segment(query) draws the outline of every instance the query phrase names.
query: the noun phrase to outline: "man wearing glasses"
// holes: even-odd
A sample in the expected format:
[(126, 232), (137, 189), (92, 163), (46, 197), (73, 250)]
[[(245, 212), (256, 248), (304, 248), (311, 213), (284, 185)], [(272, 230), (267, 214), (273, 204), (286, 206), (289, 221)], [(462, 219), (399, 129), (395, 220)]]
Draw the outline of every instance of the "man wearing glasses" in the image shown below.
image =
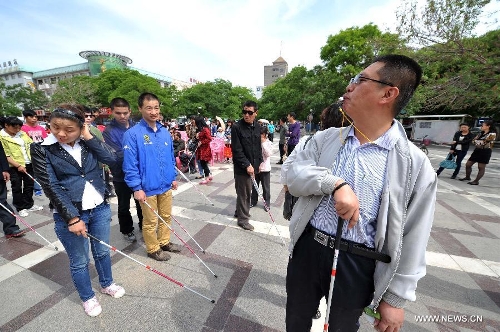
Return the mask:
[(247, 101), (243, 106), (242, 114), (243, 118), (236, 122), (231, 129), (231, 144), (233, 155), (233, 160), (236, 194), (237, 196), (235, 217), (237, 218), (239, 226), (246, 230), (252, 230), (255, 228), (249, 223), (250, 213), (249, 215), (251, 194), (252, 188), (252, 182), (251, 178), (255, 176), (255, 172), (258, 172), (259, 166), (263, 160), (262, 154), (260, 132), (260, 126), (256, 120), (258, 109), (257, 103), (253, 101)]
[(334, 253), (333, 244), (339, 219), (346, 221), (340, 235), (342, 239), (335, 277), (329, 322), (331, 331), (356, 331), (359, 327), (358, 320), (365, 306), (371, 305), (372, 309), (382, 316), (373, 323), (376, 331), (399, 331), (404, 321), (404, 306), (407, 301), (415, 301), (417, 281), (426, 274), (425, 251), (433, 220), (437, 185), (436, 175), (427, 157), (407, 139), (404, 128), (394, 118), (409, 102), (420, 81), (422, 70), (413, 59), (399, 55), (387, 55), (378, 58), (350, 81), (343, 98), (343, 109), (354, 123), (346, 128), (331, 128), (317, 133), (302, 151), (296, 154), (286, 173), (287, 185), (291, 194), (300, 197), (294, 208), (290, 224), (290, 256), (287, 273), (287, 296), (286, 319), (287, 331), (308, 331), (320, 299), (324, 296), (328, 298)]

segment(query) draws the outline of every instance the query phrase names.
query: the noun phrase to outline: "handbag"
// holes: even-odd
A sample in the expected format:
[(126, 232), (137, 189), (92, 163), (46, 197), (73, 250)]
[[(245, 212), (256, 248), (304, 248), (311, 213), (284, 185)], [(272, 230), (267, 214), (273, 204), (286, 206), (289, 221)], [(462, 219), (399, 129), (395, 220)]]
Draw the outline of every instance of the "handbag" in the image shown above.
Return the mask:
[(456, 156), (450, 153), (449, 153), (446, 159), (442, 161), (439, 165), (439, 166), (444, 168), (447, 169), (454, 169), (458, 166), (457, 165), (455, 160)]
[(196, 139), (190, 139), (188, 142), (188, 150), (192, 152), (196, 151), (196, 150), (198, 146), (198, 140)]

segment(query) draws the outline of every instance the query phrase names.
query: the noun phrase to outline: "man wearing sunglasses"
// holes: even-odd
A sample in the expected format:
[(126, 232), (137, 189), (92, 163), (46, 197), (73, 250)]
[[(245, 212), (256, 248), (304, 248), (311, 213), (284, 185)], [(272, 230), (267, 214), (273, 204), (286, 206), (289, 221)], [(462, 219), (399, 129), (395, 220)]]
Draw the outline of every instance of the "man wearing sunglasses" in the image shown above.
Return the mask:
[(247, 101), (243, 106), (242, 114), (243, 118), (236, 122), (231, 129), (231, 143), (233, 155), (233, 162), (236, 194), (237, 196), (235, 217), (238, 219), (238, 225), (246, 230), (252, 230), (255, 228), (249, 223), (250, 213), (249, 215), (252, 186), (251, 179), (259, 169), (259, 166), (263, 160), (262, 154), (260, 132), (260, 126), (256, 120), (258, 109), (257, 103), (253, 101)]
[[(387, 55), (378, 58), (351, 80), (344, 95), (342, 108), (354, 122), (350, 127), (332, 128), (319, 132), (310, 140), (305, 149), (296, 154), (286, 173), (286, 184), (291, 194), (299, 197), (290, 222), (290, 253), (286, 282), (287, 297), (286, 318), (287, 331), (310, 331), (311, 321), (321, 297), (329, 297), (331, 275), (335, 275), (329, 323), (330, 331), (358, 331), (358, 319), (368, 304), (381, 317), (373, 322), (377, 331), (400, 331), (404, 321), (404, 307), (407, 301), (415, 301), (417, 282), (426, 272), (425, 251), (434, 217), (437, 183), (436, 175), (428, 158), (407, 139), (403, 126), (394, 119), (410, 100), (420, 81), (422, 70), (414, 60), (402, 55)], [(340, 235), (342, 240), (335, 274), (332, 269), (334, 239)], [(336, 234), (339, 220), (345, 221), (341, 234)]]

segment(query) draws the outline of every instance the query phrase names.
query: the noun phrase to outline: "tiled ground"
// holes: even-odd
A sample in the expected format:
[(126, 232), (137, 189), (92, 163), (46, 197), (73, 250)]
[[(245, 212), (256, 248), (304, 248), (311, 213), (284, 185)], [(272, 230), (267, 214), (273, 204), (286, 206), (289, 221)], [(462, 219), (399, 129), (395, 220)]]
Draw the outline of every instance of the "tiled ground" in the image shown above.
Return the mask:
[[(284, 331), (286, 295), (285, 288), (287, 253), (267, 213), (259, 205), (251, 210), (255, 232), (246, 232), (237, 227), (234, 217), (234, 185), (231, 165), (216, 162), (213, 168), (214, 182), (207, 186), (198, 186), (196, 191), (189, 183), (183, 183), (175, 195), (173, 214), (205, 250), (206, 254), (201, 253), (193, 241), (188, 242), (207, 266), (216, 274), (217, 278), (192, 254), (186, 249), (167, 262), (160, 263), (147, 258), (141, 235), (138, 242), (131, 244), (125, 241), (118, 230), (115, 202), (111, 205), (114, 213), (110, 243), (139, 261), (148, 264), (203, 295), (216, 300), (214, 304), (164, 279), (117, 253), (113, 253), (113, 271), (115, 280), (126, 288), (127, 295), (118, 300), (98, 295), (104, 311), (98, 318), (86, 318), (70, 278), (67, 256), (55, 236), (46, 198), (37, 198), (37, 204), (44, 204), (45, 210), (30, 214), (26, 219), (38, 232), (59, 247), (60, 251), (55, 251), (33, 232), (20, 239), (0, 238), (0, 331), (58, 331), (85, 330), (116, 331), (146, 330), (155, 331)], [(435, 222), (428, 248), (428, 275), (420, 281), (417, 293), (417, 302), (408, 305), (404, 331), (500, 331), (500, 169), (497, 161), (493, 161), (479, 187), (448, 179), (450, 174), (442, 173), (440, 180)], [(287, 222), (281, 216), (283, 195), (279, 182), (279, 166), (273, 163), (272, 178), (272, 211), (280, 233), (288, 242)], [(417, 315), (481, 316), (482, 322), (417, 322)], [(435, 166), (445, 157), (446, 149), (431, 148), (430, 158)], [(322, 331), (323, 319), (316, 321), (312, 331)], [(174, 221), (174, 228), (183, 239), (189, 239)], [(372, 331), (371, 327), (362, 320), (361, 331)], [(93, 286), (98, 290), (98, 283), (93, 272)], [(198, 190), (204, 193), (214, 205), (209, 204)]]

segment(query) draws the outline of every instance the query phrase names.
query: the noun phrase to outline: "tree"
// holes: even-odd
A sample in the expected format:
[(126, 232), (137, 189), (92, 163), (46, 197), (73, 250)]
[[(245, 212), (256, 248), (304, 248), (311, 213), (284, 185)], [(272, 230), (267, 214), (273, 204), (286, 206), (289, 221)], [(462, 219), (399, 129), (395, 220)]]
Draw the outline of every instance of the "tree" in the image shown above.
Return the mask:
[(77, 76), (59, 81), (57, 86), (50, 100), (50, 105), (53, 109), (58, 105), (67, 103), (72, 104), (81, 104), (90, 107), (95, 107), (99, 106), (96, 95), (97, 89), (92, 77), (86, 76)]
[(114, 98), (119, 97), (125, 98), (129, 103), (134, 114), (138, 115), (138, 107), (137, 103), (139, 95), (145, 92), (149, 92), (155, 94), (159, 99), (161, 103), (161, 113), (165, 116), (171, 116), (173, 112), (173, 98), (176, 93), (175, 87), (168, 87), (164, 88), (159, 84), (157, 80), (152, 77), (142, 74), (135, 70), (114, 68), (107, 70), (98, 76), (93, 78), (95, 83), (97, 100), (100, 105), (105, 106), (109, 106), (110, 101)]
[(480, 0), (427, 0), (424, 8), (419, 8), (416, 0), (409, 0), (403, 2), (397, 13), (400, 22), (398, 30), (405, 40), (418, 43), (422, 48), (416, 53), (417, 60), (421, 63), (424, 70), (422, 85), (412, 103), (422, 113), (467, 113), (473, 115), (485, 115), (498, 113), (499, 107), (498, 81), (500, 77), (499, 44), (500, 30), (492, 31), (478, 38), (472, 34), (478, 24), (484, 8), (490, 1)]
[(320, 56), (324, 63), (326, 68), (336, 72), (347, 81), (358, 73), (370, 63), (375, 57), (385, 53), (393, 53), (397, 50), (400, 54), (408, 52), (403, 40), (396, 34), (386, 33), (381, 32), (376, 25), (371, 23), (362, 27), (352, 27), (345, 30), (341, 30), (338, 34), (329, 36), (326, 45), (321, 48)]
[(48, 104), (48, 100), (43, 92), (39, 91), (34, 91), (29, 87), (22, 86), (22, 84), (18, 84), (10, 86), (6, 86), (5, 82), (0, 82), (0, 110), (3, 115), (14, 115), (19, 116), (22, 114), (22, 110), (31, 109), (44, 108)]
[(234, 87), (231, 82), (221, 79), (216, 79), (212, 82), (199, 83), (193, 86), (180, 92), (178, 100), (174, 107), (179, 115), (195, 115), (199, 113), (202, 116), (212, 118), (218, 116), (222, 118), (233, 119), (240, 117), (241, 115), (242, 104), (247, 100), (253, 100), (255, 97), (250, 89), (238, 86)]

